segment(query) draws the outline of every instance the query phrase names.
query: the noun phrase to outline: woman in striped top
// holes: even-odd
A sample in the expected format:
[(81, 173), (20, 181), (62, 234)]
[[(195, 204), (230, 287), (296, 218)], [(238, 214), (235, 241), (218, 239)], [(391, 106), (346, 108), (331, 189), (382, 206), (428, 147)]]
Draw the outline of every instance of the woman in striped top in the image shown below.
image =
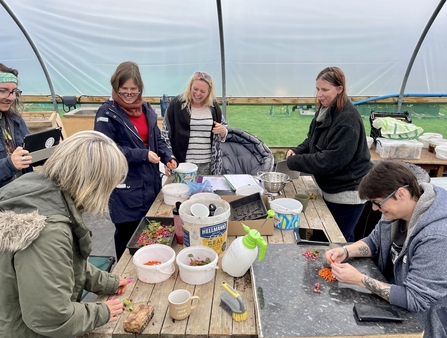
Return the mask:
[(198, 175), (221, 175), (222, 163), (220, 143), (225, 141), (227, 134), (227, 124), (223, 116), (220, 108), (215, 99), (214, 87), (212, 79), (210, 75), (204, 72), (195, 72), (189, 81), (183, 94), (174, 98), (170, 103), (163, 121), (162, 130), (162, 136), (168, 146), (179, 163), (186, 162), (190, 162), (198, 165)]

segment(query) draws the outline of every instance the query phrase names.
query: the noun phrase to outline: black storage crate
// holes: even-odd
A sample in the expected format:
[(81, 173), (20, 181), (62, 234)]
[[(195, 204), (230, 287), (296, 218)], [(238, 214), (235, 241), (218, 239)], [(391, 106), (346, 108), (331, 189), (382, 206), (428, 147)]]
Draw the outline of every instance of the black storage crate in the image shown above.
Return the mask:
[(230, 206), (230, 221), (236, 221), (253, 220), (262, 219), (267, 217), (267, 209), (263, 200), (260, 193), (256, 193), (251, 195), (229, 202)]
[[(141, 221), (127, 245), (131, 255), (133, 255), (141, 247), (137, 246), (138, 240), (143, 230), (146, 229), (150, 222), (151, 221), (161, 222), (161, 226), (167, 227), (171, 226), (174, 227), (174, 221), (173, 217), (149, 217), (145, 216)], [(163, 238), (163, 241), (167, 241), (166, 245), (172, 246), (173, 240), (175, 236), (175, 231), (173, 231), (170, 237)]]

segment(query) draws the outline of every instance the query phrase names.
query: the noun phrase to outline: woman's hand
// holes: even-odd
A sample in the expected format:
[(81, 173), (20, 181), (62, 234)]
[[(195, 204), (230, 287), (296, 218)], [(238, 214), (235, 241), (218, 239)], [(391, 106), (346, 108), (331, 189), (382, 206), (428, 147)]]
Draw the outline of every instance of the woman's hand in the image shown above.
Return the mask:
[(334, 263), (331, 265), (332, 271), (332, 275), (340, 282), (348, 284), (352, 284), (360, 286), (365, 287), (362, 281), (365, 276), (361, 273), (349, 263)]
[(336, 247), (336, 248), (326, 251), (325, 257), (326, 256), (327, 263), (331, 265), (334, 263), (340, 263), (344, 260), (346, 259), (346, 253), (343, 247)]
[(290, 149), (289, 149), (286, 154), (286, 159), (291, 156), (297, 155)]
[(119, 285), (115, 293), (118, 295), (119, 295), (125, 292), (127, 284), (133, 281), (131, 280), (133, 279), (124, 279), (123, 277), (119, 276), (120, 281), (119, 284)]
[(149, 151), (148, 154), (148, 160), (152, 163), (157, 164), (159, 163), (161, 159), (160, 158), (155, 152), (151, 151)]
[(166, 164), (165, 169), (165, 174), (166, 176), (170, 176), (171, 175), (171, 171), (177, 168), (177, 164), (176, 160), (172, 159)]
[(112, 299), (105, 302), (105, 303), (109, 309), (110, 315), (109, 322), (113, 322), (118, 320), (118, 316), (123, 312), (123, 305), (121, 300), (117, 298), (116, 299)]
[(21, 147), (17, 147), (13, 153), (11, 155), (11, 160), (14, 166), (17, 170), (20, 170), (28, 168), (31, 165), (32, 161), (32, 156), (30, 155), (28, 150), (25, 150)]
[(212, 132), (215, 134), (219, 134), (223, 139), (226, 135), (226, 130), (225, 126), (215, 121), (214, 122), (214, 126), (212, 130)]

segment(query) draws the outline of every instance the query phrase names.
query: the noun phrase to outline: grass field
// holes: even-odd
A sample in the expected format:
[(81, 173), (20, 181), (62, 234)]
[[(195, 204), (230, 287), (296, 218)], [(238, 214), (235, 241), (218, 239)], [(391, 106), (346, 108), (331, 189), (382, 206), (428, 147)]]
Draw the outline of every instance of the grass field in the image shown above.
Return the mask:
[[(306, 137), (310, 123), (313, 117), (312, 115), (302, 115), (299, 111), (310, 112), (313, 107), (300, 107), (305, 109), (298, 109), (292, 110), (292, 104), (288, 108), (290, 115), (287, 115), (287, 110), (285, 106), (275, 106), (271, 115), (271, 105), (232, 105), (227, 107), (227, 121), (231, 127), (241, 129), (255, 135), (269, 146), (279, 146), (284, 147), (295, 146), (303, 141)], [(404, 105), (402, 111), (408, 111), (413, 123), (418, 126), (423, 128), (425, 132), (435, 132), (440, 133), (447, 139), (447, 105)], [(370, 132), (370, 126), (369, 117), (371, 109), (382, 112), (396, 112), (396, 107), (392, 105), (359, 105), (357, 107), (363, 119), (367, 136)]]

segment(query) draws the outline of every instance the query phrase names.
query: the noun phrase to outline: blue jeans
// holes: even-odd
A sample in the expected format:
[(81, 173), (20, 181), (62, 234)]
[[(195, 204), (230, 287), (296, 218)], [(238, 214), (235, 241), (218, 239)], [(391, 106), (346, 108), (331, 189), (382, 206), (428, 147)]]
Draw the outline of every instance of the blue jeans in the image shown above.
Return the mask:
[(364, 208), (364, 204), (348, 205), (350, 204), (340, 204), (329, 202), (325, 200), (327, 206), (344, 236), (347, 242), (354, 242), (354, 229), (362, 213)]

